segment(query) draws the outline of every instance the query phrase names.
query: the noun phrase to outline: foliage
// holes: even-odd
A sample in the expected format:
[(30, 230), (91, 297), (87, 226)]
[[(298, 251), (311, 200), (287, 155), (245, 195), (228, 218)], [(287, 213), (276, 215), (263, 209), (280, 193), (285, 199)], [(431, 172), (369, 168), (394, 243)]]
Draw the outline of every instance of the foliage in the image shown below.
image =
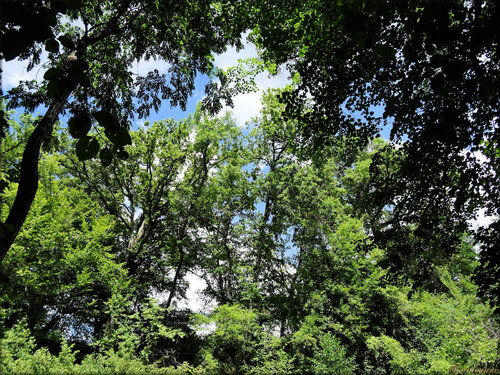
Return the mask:
[(417, 293), (410, 297), (406, 294), (399, 295), (400, 311), (408, 320), (412, 335), (410, 341), (405, 342), (386, 335), (372, 336), (367, 340), (367, 346), (376, 353), (376, 358), (388, 354), (390, 367), (393, 373), (441, 373), (445, 374), (450, 373), (452, 369), (489, 368), (493, 367), (497, 355), (496, 348), (497, 340), (491, 334), (493, 326), (492, 315), (492, 310), (483, 304), (479, 303), (474, 295), (467, 293), (467, 289), (471, 287), (469, 280), (453, 281), (446, 270), (440, 270), (441, 277), (449, 290), (449, 294), (439, 295), (423, 291)]
[(183, 337), (183, 332), (177, 329), (170, 329), (162, 323), (161, 318), (165, 313), (161, 307), (152, 299), (140, 307), (139, 311), (133, 313), (132, 302), (129, 297), (114, 293), (106, 303), (107, 311), (110, 317), (102, 337), (94, 343), (102, 353), (112, 353), (116, 352), (127, 354), (130, 358), (137, 357), (151, 362), (155, 343), (162, 338), (173, 340), (178, 336)]
[(328, 333), (321, 336), (318, 343), (319, 349), (314, 355), (313, 360), (313, 373), (318, 375), (329, 374), (352, 374), (354, 371), (353, 358), (346, 358), (346, 351), (337, 338)]
[[(17, 321), (25, 317), (31, 330), (35, 332), (37, 338), (50, 341), (57, 340), (54, 329), (77, 331), (82, 338), (88, 334), (89, 327), (101, 312), (101, 296), (127, 286), (124, 269), (115, 260), (110, 246), (113, 224), (109, 216), (102, 214), (96, 204), (76, 188), (70, 188), (65, 185), (65, 178), (61, 175), (60, 158), (57, 154), (43, 158), (41, 162), (44, 168), (44, 173), (41, 177), (41, 187), (32, 207), (32, 213), (27, 220), (4, 264), (2, 284), (3, 290), (2, 303), (7, 326), (11, 326)], [(5, 205), (11, 204), (16, 186), (9, 186), (4, 193)]]
[[(265, 63), (276, 66), (284, 65), (292, 76), (299, 76), (295, 89), (280, 94), (280, 102), (285, 105), (284, 118), (297, 119), (301, 136), (300, 147), (322, 157), (329, 151), (327, 146), (342, 143), (351, 155), (357, 153), (384, 129), (390, 132), (390, 139), (400, 147), (398, 167), (388, 181), (380, 180), (378, 164), (384, 155), (374, 159), (371, 177), (375, 182), (389, 184), (389, 190), (383, 190), (377, 203), (384, 204), (388, 198), (392, 200), (393, 211), (399, 221), (413, 222), (422, 229), (430, 231), (438, 226), (466, 227), (466, 219), (473, 219), (478, 209), (487, 207), (491, 215), (499, 216), (498, 194), (490, 193), (498, 190), (498, 162), (499, 58), (497, 41), (500, 32), (494, 21), (500, 15), (498, 1), (415, 1), (410, 5), (396, 1), (330, 1), (316, 0), (296, 2), (285, 1), (259, 1), (254, 11), (256, 23), (250, 36), (259, 47)], [(499, 290), (494, 274), (498, 275), (498, 240), (486, 227), (480, 240), (484, 243), (477, 279), (483, 284), (484, 295), (496, 302)], [(445, 235), (450, 231), (439, 230)]]
[[(247, 9), (245, 3), (215, 2), (210, 0), (170, 2), (122, 0), (95, 3), (90, 1), (49, 1), (39, 0), (34, 3), (33, 9), (22, 2), (7, 1), (6, 16), (0, 23), (1, 55), (8, 60), (16, 58), (28, 60), (30, 69), (40, 61), (43, 41), (48, 60), (43, 82), (23, 82), (6, 94), (8, 109), (22, 107), (31, 112), (41, 105), (47, 109), (24, 145), (16, 197), (7, 217), (0, 224), (0, 262), (4, 259), (27, 216), (38, 187), (38, 161), (42, 145), (48, 142), (60, 113), (69, 113), (68, 131), (77, 140), (75, 150), (79, 160), (90, 160), (98, 155), (105, 166), (114, 158), (126, 159), (128, 154), (123, 147), (132, 143), (129, 131), (131, 121), (137, 114), (141, 117), (149, 115), (151, 109), (158, 110), (163, 100), (185, 109), (188, 97), (193, 92), (196, 75), (208, 75), (213, 81), (225, 74), (215, 68), (213, 54), (224, 52), (228, 45), (242, 48), (241, 34), (246, 28)], [(152, 59), (164, 61), (168, 67), (166, 75), (155, 69), (144, 76), (135, 76), (132, 70), (134, 62)], [(1, 110), (1, 140), (4, 136), (4, 129), (7, 125), (6, 112)], [(213, 102), (206, 104), (207, 108), (220, 108), (219, 97), (211, 95)], [(248, 89), (243, 86), (236, 86), (233, 94)], [(207, 92), (214, 92), (213, 83), (207, 87)], [(58, 13), (64, 13), (67, 17), (57, 17)], [(38, 33), (33, 25), (41, 27)]]
[(75, 363), (75, 353), (67, 342), (62, 340), (61, 349), (57, 356), (50, 353), (46, 347), (35, 350), (35, 344), (34, 340), (25, 324), (20, 323), (7, 332), (6, 336), (2, 341), (2, 351), (0, 363), (0, 369), (1, 373), (18, 374), (79, 374), (83, 375), (112, 374), (132, 375), (139, 374), (159, 374), (172, 375), (185, 373), (171, 368), (160, 369), (153, 365), (146, 365), (131, 352), (122, 346), (118, 351), (111, 349), (99, 354), (87, 355), (80, 364)]
[[(184, 121), (163, 120), (129, 132), (133, 145), (124, 145), (129, 159), (79, 161), (75, 152), (67, 151), (68, 137), (54, 133), (54, 140), (41, 159), (40, 187), (30, 213), (2, 267), (2, 350), (0, 365), (5, 372), (48, 373), (267, 374), (342, 374), (435, 373), (497, 367), (498, 326), (491, 308), (477, 299), (477, 287), (470, 278), (478, 264), (475, 242), (457, 219), (457, 226), (449, 225), (453, 218), (451, 206), (436, 218), (435, 228), (422, 229), (414, 220), (403, 221), (394, 210), (394, 179), (401, 166), (401, 150), (379, 139), (351, 158), (342, 146), (331, 148), (320, 164), (296, 150), (301, 137), (297, 120), (280, 121), (284, 108), (273, 91), (266, 93), (261, 116), (252, 120), (252, 129), (247, 133), (237, 128), (231, 116), (212, 117), (200, 109)], [(33, 118), (21, 117), (21, 126), (12, 121), (3, 144), (1, 201), (4, 217), (16, 196), (16, 175), (21, 145), (33, 128)], [(203, 297), (215, 308), (197, 316), (184, 305), (193, 273), (204, 281)], [(381, 173), (376, 181), (370, 175), (374, 169)]]
[(200, 327), (215, 325), (215, 330), (206, 337), (206, 346), (202, 352), (202, 365), (207, 368), (208, 373), (219, 374), (260, 374), (264, 373), (289, 374), (291, 370), (290, 356), (282, 349), (283, 341), (278, 337), (274, 336), (257, 323), (257, 314), (251, 310), (242, 307), (238, 305), (220, 305), (207, 318), (198, 316), (197, 323)]

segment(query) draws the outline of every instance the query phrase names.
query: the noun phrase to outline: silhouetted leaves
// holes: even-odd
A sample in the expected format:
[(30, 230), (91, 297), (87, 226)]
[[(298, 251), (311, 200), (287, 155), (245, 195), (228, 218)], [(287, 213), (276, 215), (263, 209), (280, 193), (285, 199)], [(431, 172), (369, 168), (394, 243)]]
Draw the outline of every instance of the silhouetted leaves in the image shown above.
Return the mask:
[(99, 143), (95, 137), (86, 136), (79, 139), (76, 145), (75, 150), (79, 160), (83, 161), (91, 159), (97, 155), (99, 151)]
[(112, 162), (113, 158), (113, 155), (111, 151), (108, 147), (104, 147), (106, 148), (102, 148), (99, 154), (102, 166), (105, 167), (109, 166)]
[(62, 77), (63, 76), (63, 72), (61, 68), (55, 67), (47, 70), (44, 74), (43, 78), (46, 80), (53, 81), (58, 79)]
[(49, 39), (45, 44), (45, 49), (47, 52), (58, 53), (59, 51), (59, 43), (54, 39)]
[(72, 137), (76, 138), (80, 138), (85, 137), (91, 128), (91, 119), (90, 115), (86, 112), (79, 112), (68, 121), (68, 129)]
[(111, 132), (116, 132), (120, 129), (120, 125), (118, 119), (114, 115), (109, 112), (105, 110), (101, 110), (101, 111), (94, 112), (92, 115), (102, 127)]
[(106, 131), (106, 135), (111, 142), (115, 145), (121, 147), (123, 146), (132, 144), (131, 136), (130, 135), (127, 129), (122, 127), (115, 132), (110, 131)]
[(75, 45), (72, 39), (69, 35), (63, 35), (58, 38), (58, 39), (62, 46), (63, 45), (65, 48), (70, 49), (74, 49), (75, 47)]

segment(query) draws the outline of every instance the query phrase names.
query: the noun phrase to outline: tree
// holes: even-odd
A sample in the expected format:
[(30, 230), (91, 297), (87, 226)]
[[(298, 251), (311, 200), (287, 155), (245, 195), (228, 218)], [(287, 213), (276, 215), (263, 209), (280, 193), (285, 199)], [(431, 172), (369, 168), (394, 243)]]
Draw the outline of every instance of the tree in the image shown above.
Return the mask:
[[(0, 241), (0, 261), (4, 259), (26, 217), (38, 187), (38, 162), (41, 146), (50, 139), (54, 123), (61, 113), (69, 113), (71, 117), (68, 126), (70, 134), (78, 140), (76, 151), (81, 160), (90, 159), (98, 154), (105, 165), (114, 157), (128, 157), (123, 147), (131, 142), (128, 129), (136, 113), (143, 118), (153, 108), (157, 111), (162, 100), (169, 100), (172, 105), (185, 106), (188, 97), (194, 88), (194, 80), (197, 74), (216, 75), (212, 54), (223, 52), (228, 44), (241, 47), (240, 35), (244, 28), (245, 3), (201, 1), (178, 1), (168, 2), (120, 0), (99, 3), (75, 1), (40, 1), (36, 2), (31, 18), (47, 17), (42, 26), (44, 33), (32, 34), (33, 24), (26, 21), (29, 6), (14, 2), (5, 2), (6, 17), (2, 19), (0, 31), (2, 36), (2, 57), (9, 60), (15, 58), (28, 59), (30, 66), (39, 61), (43, 41), (48, 55), (48, 67), (42, 83), (25, 82), (7, 94), (9, 107), (23, 107), (29, 110), (41, 105), (47, 108), (44, 116), (39, 119), (24, 148), (19, 177), (18, 193), (7, 217), (3, 223)], [(157, 71), (150, 72), (146, 77), (135, 78), (129, 67), (137, 60), (153, 58), (169, 64), (168, 74), (161, 74)], [(219, 108), (218, 100), (210, 95), (206, 102), (209, 107)], [(14, 48), (15, 44), (12, 33), (20, 39), (18, 48)], [(97, 132), (88, 135), (93, 126)], [(55, 17), (62, 12), (66, 17)], [(206, 89), (214, 90), (214, 84)], [(6, 126), (3, 119), (2, 129)]]
[[(424, 226), (435, 219), (441, 208), (453, 203), (456, 218), (462, 222), (471, 218), (480, 207), (487, 207), (491, 215), (499, 215), (498, 185), (498, 146), (499, 84), (500, 68), (497, 42), (500, 30), (494, 20), (498, 18), (500, 6), (497, 1), (418, 1), (411, 4), (387, 1), (313, 1), (260, 1), (252, 38), (261, 49), (261, 56), (270, 65), (285, 65), (292, 75), (296, 75), (298, 83), (294, 91), (282, 93), (281, 102), (286, 104), (285, 116), (300, 120), (303, 148), (317, 150), (328, 144), (347, 141), (354, 150), (364, 147), (385, 126), (391, 129), (391, 140), (402, 147), (401, 166), (396, 177), (398, 192), (407, 195), (394, 206), (403, 221), (408, 219)], [(498, 269), (490, 263), (498, 256), (498, 242), (491, 242), (484, 247), (481, 257), (483, 271)], [(482, 275), (486, 290), (498, 294), (498, 287), (488, 288), (495, 283), (490, 276)], [(484, 235), (483, 241), (496, 241), (494, 236)], [(486, 161), (477, 158), (478, 152), (487, 155)], [(378, 171), (374, 163), (373, 176)]]
[(273, 337), (272, 333), (264, 329), (258, 323), (258, 314), (237, 304), (218, 306), (208, 317), (200, 316), (195, 317), (195, 324), (202, 329), (204, 325), (215, 324), (215, 330), (206, 337), (205, 346), (201, 352), (203, 362), (201, 368), (205, 367), (210, 373), (219, 374), (233, 374), (237, 375), (270, 373), (283, 375), (291, 373), (290, 357), (283, 349), (283, 340), (277, 337)]
[[(66, 162), (68, 171), (77, 178), (72, 182), (79, 186), (83, 186), (88, 195), (100, 203), (104, 210), (116, 220), (116, 256), (124, 263), (130, 277), (134, 281), (140, 300), (152, 292), (167, 294), (163, 307), (170, 307), (177, 297), (182, 296), (186, 286), (183, 280), (187, 272), (194, 271), (208, 259), (216, 259), (219, 251), (226, 251), (228, 239), (224, 237), (224, 227), (229, 224), (220, 211), (234, 191), (221, 191), (223, 175), (241, 162), (239, 156), (241, 149), (240, 131), (236, 127), (233, 119), (229, 115), (219, 119), (209, 117), (199, 111), (187, 119), (179, 122), (168, 120), (147, 124), (141, 130), (130, 132), (135, 146), (125, 146), (130, 157), (125, 161), (113, 159), (110, 165), (104, 167), (97, 160), (80, 163), (73, 153)], [(237, 208), (225, 207), (231, 221)]]
[[(322, 164), (299, 158), (293, 151), (300, 124), (294, 120), (280, 123), (283, 106), (272, 92), (265, 96), (261, 117), (254, 119), (255, 129), (245, 138), (230, 117), (210, 117), (199, 111), (184, 121), (162, 120), (130, 132), (134, 145), (124, 145), (128, 160), (112, 159), (107, 167), (95, 159), (80, 162), (63, 135), (41, 159), (41, 182), (32, 210), (5, 260), (2, 294), (1, 367), (6, 372), (27, 372), (105, 373), (124, 372), (239, 374), (410, 373), (441, 373), (494, 365), (498, 330), (491, 309), (477, 300), (475, 285), (468, 280), (476, 264), (473, 243), (446, 225), (420, 234), (413, 222), (397, 222), (390, 206), (392, 195), (384, 193), (400, 166), (399, 149), (379, 140), (346, 162), (344, 147), (332, 148)], [(23, 115), (20, 126), (11, 121), (1, 151), (2, 208), (11, 206), (16, 194), (16, 177), (23, 141), (29, 136), (35, 120)], [(220, 304), (212, 312), (189, 323), (189, 313), (174, 302), (182, 298), (188, 271), (196, 271), (207, 283), (205, 293)], [(380, 181), (371, 179), (369, 171), (376, 155), (384, 159), (378, 163)], [(196, 322), (215, 326), (213, 331), (195, 336)], [(448, 246), (442, 238), (461, 240), (460, 246)], [(405, 256), (404, 267), (398, 268), (398, 259)], [(426, 264), (431, 272), (421, 272), (421, 264)]]
[(350, 168), (335, 168), (335, 172), (339, 179), (341, 186), (345, 189), (347, 201), (352, 208), (352, 215), (362, 219), (370, 237), (376, 245), (385, 250), (384, 268), (391, 268), (390, 277), (396, 280), (401, 276), (411, 279), (417, 286), (436, 291), (443, 289), (443, 285), (435, 273), (430, 271), (435, 266), (448, 264), (451, 257), (456, 267), (454, 273), (464, 275), (471, 275), (477, 263), (473, 244), (472, 233), (463, 217), (457, 215), (453, 198), (444, 199), (437, 204), (428, 204), (413, 212), (403, 213), (393, 208), (402, 200), (410, 199), (411, 195), (406, 189), (399, 186), (398, 180), (405, 161), (404, 150), (380, 139), (375, 139), (365, 150), (359, 153)]
[[(388, 335), (384, 334), (374, 335), (366, 339), (368, 349), (380, 360), (387, 355), (387, 364), (391, 373), (449, 373), (453, 371), (459, 372), (469, 368), (486, 368), (493, 366), (498, 357), (497, 349), (498, 339), (493, 333), (494, 327), (492, 323), (492, 309), (478, 301), (474, 294), (475, 287), (466, 276), (455, 282), (446, 269), (438, 269), (439, 275), (448, 290), (443, 294), (433, 294), (423, 291), (410, 295), (403, 288), (397, 297), (401, 313), (407, 323), (406, 328), (408, 336), (406, 338), (401, 335), (401, 330)], [(483, 323), (477, 325), (478, 320)]]
[[(112, 250), (113, 219), (108, 215), (103, 214), (98, 205), (77, 188), (69, 187), (60, 165), (61, 155), (45, 155), (40, 162), (42, 167), (41, 186), (33, 203), (32, 210), (5, 260), (2, 272), (2, 289), (1, 304), (5, 328), (10, 328), (17, 322), (25, 320), (38, 344), (46, 346), (53, 350), (57, 349), (59, 339), (61, 335), (75, 342), (85, 343), (90, 337), (99, 335), (100, 321), (107, 319), (104, 303), (111, 294), (128, 286), (125, 269), (117, 262)], [(14, 183), (3, 192), (3, 206), (11, 205), (16, 192)]]

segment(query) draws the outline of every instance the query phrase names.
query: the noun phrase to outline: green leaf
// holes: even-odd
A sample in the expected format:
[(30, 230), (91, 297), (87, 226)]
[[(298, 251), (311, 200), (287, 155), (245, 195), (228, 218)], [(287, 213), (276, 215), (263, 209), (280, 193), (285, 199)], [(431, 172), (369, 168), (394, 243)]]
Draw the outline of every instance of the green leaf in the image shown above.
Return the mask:
[(95, 137), (86, 136), (79, 139), (76, 145), (76, 154), (80, 161), (88, 160), (96, 156), (99, 151), (99, 143)]
[(59, 43), (54, 39), (49, 39), (45, 44), (45, 50), (48, 52), (58, 53), (59, 51)]
[(117, 152), (118, 157), (122, 160), (127, 160), (129, 157), (130, 156), (128, 152), (122, 148), (118, 148), (116, 152)]
[(86, 112), (80, 112), (70, 119), (68, 123), (69, 132), (73, 138), (80, 138), (85, 137), (91, 128), (91, 120), (90, 115)]
[(58, 80), (53, 80), (49, 82), (47, 86), (47, 95), (51, 98), (55, 98), (61, 95), (62, 90), (61, 86), (61, 82)]
[(82, 6), (82, 1), (80, 0), (64, 0), (64, 2), (68, 10), (77, 10), (81, 8)]
[(51, 68), (46, 71), (43, 77), (46, 80), (53, 81), (57, 80), (62, 77), (63, 73), (63, 72), (61, 68), (53, 67), (55, 68)]
[(76, 84), (80, 84), (83, 87), (89, 87), (91, 83), (90, 84), (90, 79), (88, 75), (84, 73), (78, 73), (80, 74), (72, 75), (72, 79)]
[(111, 150), (108, 148), (106, 147), (101, 150), (99, 155), (100, 157), (101, 163), (103, 167), (106, 167), (111, 164), (113, 157)]
[(65, 97), (69, 95), (72, 89), (69, 82), (66, 80), (57, 79), (59, 80), (50, 80), (47, 86), (47, 94), (50, 98)]
[(87, 87), (90, 86), (90, 79), (87, 72), (89, 66), (87, 62), (83, 60), (76, 60), (78, 61), (74, 61), (71, 67), (71, 79), (74, 83), (82, 85), (83, 87)]
[(3, 58), (7, 61), (13, 60), (15, 58), (27, 47), (27, 42), (22, 36), (20, 32), (13, 30), (7, 30), (3, 36), (3, 43), (1, 51)]
[(85, 71), (89, 68), (89, 64), (84, 60), (79, 59), (75, 61), (74, 61), (71, 68), (73, 73), (81, 73)]
[(44, 17), (48, 26), (55, 27), (57, 24), (57, 18), (56, 13), (53, 9), (45, 8), (44, 11)]
[(114, 132), (106, 132), (106, 134), (108, 138), (114, 145), (119, 146), (123, 146), (132, 144), (131, 136), (130, 135), (127, 129), (122, 127), (118, 131)]
[(116, 132), (120, 129), (120, 125), (117, 118), (114, 115), (107, 111), (103, 110), (101, 110), (93, 113), (93, 117), (97, 120), (99, 124), (105, 128), (107, 130), (111, 132)]
[(63, 35), (59, 37), (59, 42), (65, 47), (69, 49), (73, 49), (74, 48), (74, 44), (70, 36), (66, 35)]

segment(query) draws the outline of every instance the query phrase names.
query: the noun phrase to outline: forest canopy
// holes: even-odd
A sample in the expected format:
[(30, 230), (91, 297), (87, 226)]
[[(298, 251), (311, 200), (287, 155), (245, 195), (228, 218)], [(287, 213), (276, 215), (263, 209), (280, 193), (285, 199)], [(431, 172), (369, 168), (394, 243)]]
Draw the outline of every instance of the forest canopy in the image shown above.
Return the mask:
[[(500, 372), (498, 312), (499, 288), (498, 111), (499, 107), (498, 4), (494, 1), (418, 1), (413, 3), (348, 1), (110, 1), (2, 1), (0, 53), (4, 60), (26, 60), (30, 69), (44, 59), (44, 80), (27, 82), (2, 93), (0, 139), (0, 230), (1, 334), (0, 373), (315, 374), (444, 374), (475, 370)], [(291, 75), (290, 86), (263, 94), (261, 113), (242, 128), (229, 113), (218, 112), (238, 94), (255, 89), (254, 75), (264, 70), (273, 75), (282, 69)], [(182, 120), (146, 121), (164, 103), (184, 107), (195, 88), (196, 76), (208, 77), (205, 96), (194, 112)], [(214, 56), (232, 46), (242, 48), (245, 37), (257, 46), (260, 58), (225, 71), (214, 65)], [(152, 58), (168, 64), (167, 74), (154, 70), (140, 77), (130, 69), (137, 61)], [(470, 224), (481, 210), (496, 218), (475, 231)], [(195, 282), (204, 307), (188, 305)], [(380, 137), (382, 128), (391, 132), (387, 140)]]

